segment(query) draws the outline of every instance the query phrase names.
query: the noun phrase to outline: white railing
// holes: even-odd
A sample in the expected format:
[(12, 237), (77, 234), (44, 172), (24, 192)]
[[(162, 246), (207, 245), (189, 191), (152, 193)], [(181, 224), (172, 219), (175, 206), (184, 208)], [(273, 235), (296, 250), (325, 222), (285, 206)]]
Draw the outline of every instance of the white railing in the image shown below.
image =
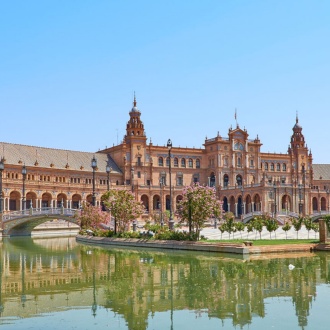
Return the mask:
[(3, 214), (2, 221), (5, 222), (16, 219), (21, 218), (34, 216), (41, 215), (50, 215), (69, 216), (73, 216), (77, 211), (77, 209), (71, 209), (59, 207), (57, 208), (53, 208), (48, 207), (44, 208), (32, 208), (24, 210), (18, 211), (11, 211), (5, 214)]

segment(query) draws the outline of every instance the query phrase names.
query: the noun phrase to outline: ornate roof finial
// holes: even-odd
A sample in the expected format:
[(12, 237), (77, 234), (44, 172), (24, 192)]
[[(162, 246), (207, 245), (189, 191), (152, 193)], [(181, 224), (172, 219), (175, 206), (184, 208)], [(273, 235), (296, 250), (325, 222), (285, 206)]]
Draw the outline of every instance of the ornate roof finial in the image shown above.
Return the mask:
[(296, 122), (298, 125), (298, 111), (296, 111)]
[(133, 107), (136, 107), (136, 99), (135, 90), (134, 92), (134, 96)]

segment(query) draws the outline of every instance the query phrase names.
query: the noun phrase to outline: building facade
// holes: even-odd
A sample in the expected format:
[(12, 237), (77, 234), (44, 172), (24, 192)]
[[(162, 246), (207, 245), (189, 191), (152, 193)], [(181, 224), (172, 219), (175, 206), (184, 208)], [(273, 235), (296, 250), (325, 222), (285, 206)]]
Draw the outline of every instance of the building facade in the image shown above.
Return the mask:
[[(130, 112), (123, 141), (117, 145), (94, 153), (55, 149), (6, 143), (2, 142), (1, 175), (1, 211), (6, 212), (28, 208), (55, 207), (79, 208), (83, 202), (93, 203), (93, 195), (97, 205), (102, 204), (100, 200), (103, 193), (109, 189), (127, 189), (132, 191), (137, 200), (141, 200), (145, 206), (146, 211), (143, 217), (148, 218), (152, 213), (171, 209), (175, 215), (176, 204), (182, 197), (182, 190), (184, 186), (196, 183), (215, 187), (217, 196), (223, 203), (223, 211), (231, 211), (239, 218), (256, 211), (269, 213), (273, 215), (290, 214), (310, 215), (317, 212), (330, 212), (330, 164), (313, 164), (312, 152), (308, 150), (298, 117), (293, 127), (289, 146), (286, 154), (272, 153), (265, 153), (261, 151), (262, 144), (258, 136), (250, 140), (247, 130), (239, 127), (229, 129), (226, 137), (219, 134), (215, 138), (206, 139), (202, 148), (184, 148), (173, 146), (155, 146), (151, 141), (148, 143), (140, 113), (135, 98)], [(94, 156), (97, 162), (92, 170), (91, 161)]]

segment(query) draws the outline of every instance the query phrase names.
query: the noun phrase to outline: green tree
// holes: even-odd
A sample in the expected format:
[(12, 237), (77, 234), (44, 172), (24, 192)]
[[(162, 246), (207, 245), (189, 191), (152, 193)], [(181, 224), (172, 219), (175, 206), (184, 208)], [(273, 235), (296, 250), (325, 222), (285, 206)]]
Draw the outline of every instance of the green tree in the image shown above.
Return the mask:
[(231, 233), (233, 233), (233, 238), (234, 236), (234, 232), (236, 231), (234, 219), (234, 214), (231, 212), (226, 212), (224, 215), (224, 220), (225, 220), (224, 224), (227, 232), (228, 232), (229, 236), (229, 240), (230, 238)]
[(93, 230), (99, 228), (100, 228), (101, 224), (103, 224), (108, 225), (110, 221), (110, 217), (108, 213), (107, 212), (103, 212), (100, 207), (91, 205), (86, 203), (82, 203), (82, 209), (76, 213), (75, 217), (81, 229), (89, 229)]
[(287, 233), (292, 227), (292, 225), (288, 222), (284, 222), (286, 223), (282, 226), (282, 230), (285, 231), (286, 237), (287, 240)]
[(319, 231), (319, 224), (317, 223), (313, 223), (312, 230), (313, 230), (315, 234), (315, 239), (316, 237), (316, 235)]
[(245, 224), (242, 222), (237, 222), (233, 225), (235, 225), (236, 231), (240, 232), (241, 238), (242, 240), (242, 232), (243, 232), (245, 228)]
[(142, 214), (144, 210), (144, 206), (142, 202), (136, 201), (134, 195), (129, 191), (116, 189), (112, 189), (102, 195), (101, 199), (104, 205), (114, 218), (115, 219), (115, 223), (114, 230), (117, 235), (117, 231), (121, 233), (128, 230), (130, 222), (134, 220)]
[(193, 231), (198, 241), (200, 232), (205, 225), (205, 223), (209, 218), (214, 217), (220, 218), (222, 214), (222, 205), (220, 201), (216, 198), (215, 189), (211, 187), (205, 187), (197, 183), (190, 186), (186, 186), (183, 190), (183, 196), (182, 200), (178, 203), (177, 214), (178, 218), (180, 219), (180, 223), (188, 223), (190, 235)]
[(259, 236), (261, 240), (261, 231), (262, 233), (264, 223), (263, 222), (263, 218), (260, 216), (255, 217), (252, 221), (253, 225), (253, 226), (256, 232), (256, 235), (258, 231), (259, 232)]
[(299, 230), (301, 230), (302, 225), (303, 221), (303, 217), (299, 217), (298, 219), (294, 218), (292, 220), (292, 224), (294, 228), (297, 233), (297, 240), (298, 238), (298, 234)]
[(270, 235), (270, 239), (271, 237), (271, 233), (276, 231), (277, 230), (279, 226), (276, 220), (267, 215), (266, 215), (263, 220), (266, 228)]
[(313, 222), (311, 218), (312, 217), (305, 217), (303, 220), (303, 222), (307, 231), (308, 231), (308, 240), (309, 238), (309, 233), (311, 229), (312, 231), (313, 226)]
[(246, 226), (247, 230), (247, 238), (249, 238), (249, 233), (252, 232), (253, 232), (254, 228), (253, 223), (251, 220)]
[(220, 230), (221, 234), (221, 240), (222, 238), (223, 233), (226, 231), (226, 224), (225, 223), (221, 224), (218, 228)]

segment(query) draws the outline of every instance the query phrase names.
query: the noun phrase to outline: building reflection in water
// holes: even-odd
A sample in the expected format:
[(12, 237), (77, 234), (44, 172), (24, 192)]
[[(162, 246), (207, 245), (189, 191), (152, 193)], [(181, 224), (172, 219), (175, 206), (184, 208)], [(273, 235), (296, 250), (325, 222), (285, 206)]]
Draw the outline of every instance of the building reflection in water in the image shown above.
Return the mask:
[[(194, 311), (197, 317), (206, 313), (209, 318), (232, 321), (233, 326), (243, 327), (252, 323), (254, 318), (262, 318), (266, 317), (265, 306), (265, 299), (275, 297), (289, 297), (294, 305), (298, 325), (303, 328), (307, 326), (312, 302), (316, 297), (317, 284), (329, 283), (330, 256), (326, 254), (284, 255), (270, 258), (245, 260), (241, 258), (224, 255), (209, 254), (137, 251), (125, 249), (104, 249), (78, 245), (72, 238), (60, 239), (4, 239), (0, 252), (0, 309), (1, 317), (17, 317), (24, 318), (56, 311), (82, 307), (89, 307), (95, 319), (99, 308), (106, 308), (123, 317), (126, 321), (129, 329), (147, 329), (150, 318), (161, 311), (169, 314), (168, 326), (173, 329), (175, 311), (184, 310)], [(296, 265), (293, 270), (288, 269), (290, 264)]]

